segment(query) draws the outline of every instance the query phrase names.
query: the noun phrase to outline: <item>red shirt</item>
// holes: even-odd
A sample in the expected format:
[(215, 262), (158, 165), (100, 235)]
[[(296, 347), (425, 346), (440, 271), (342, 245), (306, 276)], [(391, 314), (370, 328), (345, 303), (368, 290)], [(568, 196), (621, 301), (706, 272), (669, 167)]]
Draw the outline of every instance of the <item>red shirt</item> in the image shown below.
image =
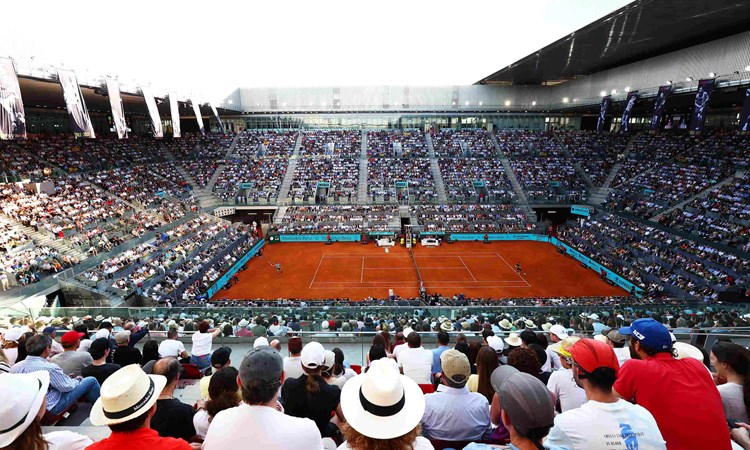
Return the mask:
[(162, 450), (192, 450), (192, 448), (185, 440), (168, 437), (160, 437), (156, 431), (150, 428), (144, 427), (132, 432), (113, 432), (108, 438), (90, 445), (86, 450), (118, 450), (135, 447), (144, 448), (152, 448)]
[(629, 360), (621, 366), (614, 388), (624, 399), (633, 401), (648, 410), (654, 417), (664, 438), (668, 450), (690, 450), (698, 448), (717, 450), (731, 450), (730, 438), (720, 395), (709, 372), (703, 364), (692, 358), (677, 360), (667, 353), (659, 353), (652, 357), (642, 360)]

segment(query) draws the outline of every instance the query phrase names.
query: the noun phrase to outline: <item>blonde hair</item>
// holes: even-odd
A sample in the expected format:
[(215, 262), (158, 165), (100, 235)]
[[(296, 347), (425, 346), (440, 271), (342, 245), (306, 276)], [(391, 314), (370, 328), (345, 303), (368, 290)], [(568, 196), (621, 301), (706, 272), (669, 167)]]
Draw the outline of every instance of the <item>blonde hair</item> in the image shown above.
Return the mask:
[(390, 439), (377, 439), (366, 436), (362, 434), (347, 424), (344, 426), (343, 433), (349, 447), (353, 450), (415, 450), (416, 439), (421, 435), (421, 425), (417, 425), (413, 430), (401, 436)]

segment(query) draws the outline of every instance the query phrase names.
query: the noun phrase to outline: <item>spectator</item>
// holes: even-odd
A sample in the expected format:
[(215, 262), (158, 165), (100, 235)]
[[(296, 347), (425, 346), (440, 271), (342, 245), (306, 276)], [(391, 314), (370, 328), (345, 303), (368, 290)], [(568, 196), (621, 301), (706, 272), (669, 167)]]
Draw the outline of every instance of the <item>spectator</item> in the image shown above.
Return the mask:
[(613, 350), (617, 356), (620, 367), (627, 361), (631, 359), (629, 349), (624, 346), (628, 338), (624, 335), (620, 334), (618, 330), (614, 329), (609, 331), (606, 336), (608, 343)]
[(557, 417), (547, 439), (544, 444), (545, 448), (570, 450), (613, 447), (658, 450), (667, 449), (654, 417), (642, 406), (632, 404), (618, 397), (612, 388), (618, 374), (619, 368), (617, 357), (611, 347), (605, 343), (591, 339), (581, 339), (574, 344), (570, 350), (575, 382), (584, 389), (588, 401), (579, 408), (570, 410)]
[(68, 331), (62, 336), (61, 341), (64, 352), (54, 356), (49, 361), (60, 366), (64, 373), (72, 377), (77, 377), (81, 375), (81, 369), (93, 363), (93, 357), (88, 353), (77, 352), (80, 342), (81, 337), (86, 335), (75, 331)]
[[(450, 342), (449, 333), (442, 329), (437, 333), (438, 348), (432, 350), (433, 355), (432, 372), (433, 374), (437, 374), (441, 372), (440, 361), (440, 355), (445, 351), (449, 349), (448, 343)], [(451, 328), (450, 322), (446, 321), (448, 328)]]
[(329, 422), (334, 412), (341, 422), (345, 421), (340, 405), (340, 389), (325, 382), (321, 375), (325, 360), (325, 350), (319, 342), (311, 342), (306, 344), (301, 353), (301, 361), (304, 374), (296, 379), (287, 379), (284, 383), (281, 390), (281, 396), (285, 409), (285, 413), (293, 416), (312, 419), (316, 424), (322, 437), (335, 437), (339, 431), (336, 426)]
[(527, 373), (540, 379), (541, 369), (541, 365), (534, 350), (527, 348), (515, 348), (508, 354), (508, 365), (509, 365), (524, 373)]
[(175, 327), (170, 327), (167, 333), (167, 338), (159, 344), (158, 352), (159, 358), (168, 357), (174, 357), (181, 359), (189, 358), (189, 355), (186, 351), (183, 343), (177, 339), (178, 337), (178, 329)]
[(203, 406), (198, 408), (193, 418), (193, 424), (197, 435), (205, 439), (210, 424), (214, 417), (221, 411), (231, 408), (237, 407), (240, 403), (241, 397), (238, 397), (238, 390), (237, 379), (239, 374), (238, 370), (230, 366), (225, 366), (217, 370), (210, 378), (207, 390), (208, 399)]
[(10, 367), (8, 363), (8, 360), (2, 348), (0, 348), (0, 374), (4, 374), (9, 372), (10, 371)]
[(62, 353), (63, 353), (64, 349), (60, 343), (55, 340), (56, 334), (56, 328), (52, 326), (44, 327), (43, 334), (51, 337), (52, 344), (51, 349), (50, 358)]
[(748, 415), (748, 407), (750, 403), (750, 351), (739, 345), (727, 342), (717, 342), (712, 348), (710, 354), (711, 363), (716, 370), (717, 375), (720, 380), (727, 380), (718, 386), (726, 418), (738, 420), (744, 423), (750, 423)]
[(288, 341), (288, 348), (290, 356), (283, 358), (285, 378), (298, 378), (303, 375), (301, 362), (302, 340), (298, 337), (291, 337)]
[(103, 385), (106, 379), (120, 369), (120, 365), (105, 362), (111, 350), (109, 340), (105, 338), (100, 338), (93, 341), (89, 348), (89, 352), (93, 360), (91, 364), (85, 367), (81, 371), (82, 377), (92, 377), (96, 378), (100, 385)]
[(46, 397), (46, 407), (49, 412), (54, 415), (60, 414), (79, 399), (85, 397), (88, 402), (93, 403), (100, 397), (100, 386), (97, 380), (92, 377), (80, 379), (73, 379), (64, 374), (61, 368), (55, 364), (47, 362), (51, 349), (51, 338), (46, 335), (35, 335), (28, 339), (25, 345), (29, 356), (23, 361), (19, 362), (12, 367), (10, 373), (17, 373), (21, 374), (42, 371), (49, 372), (50, 382)]
[(342, 350), (338, 348), (335, 348), (332, 350), (335, 356), (335, 360), (333, 369), (332, 374), (335, 380), (334, 384), (338, 386), (342, 389), (346, 382), (350, 379), (357, 375), (355, 371), (350, 368), (344, 367), (345, 360), (345, 356)]
[(423, 348), (422, 345), (421, 336), (416, 332), (411, 332), (407, 337), (407, 342), (408, 348), (401, 351), (398, 357), (398, 363), (402, 373), (412, 379), (418, 384), (432, 384), (433, 353)]
[(619, 333), (630, 336), (630, 350), (632, 359), (621, 367), (614, 389), (625, 400), (634, 401), (648, 410), (655, 417), (669, 450), (693, 448), (698, 441), (703, 447), (720, 450), (727, 450), (731, 447), (720, 395), (704, 365), (693, 358), (675, 359), (672, 354), (672, 340), (665, 326), (651, 318), (635, 320), (630, 327), (619, 328)]
[(239, 406), (221, 411), (212, 420), (203, 445), (203, 450), (224, 450), (246, 446), (251, 443), (254, 448), (261, 448), (265, 450), (323, 450), (321, 436), (316, 423), (309, 419), (288, 416), (279, 411), (278, 396), (283, 376), (283, 360), (276, 350), (270, 347), (264, 346), (249, 351), (245, 356), (240, 366), (238, 381), (242, 392), (243, 401)]
[(179, 438), (189, 442), (194, 438), (196, 434), (193, 424), (194, 411), (192, 406), (181, 402), (173, 397), (175, 388), (179, 380), (180, 364), (175, 358), (164, 358), (157, 361), (153, 369), (154, 374), (164, 376), (166, 380), (166, 384), (158, 398), (156, 405), (156, 411), (151, 420), (151, 428), (157, 431), (159, 436)]
[[(467, 383), (467, 387), (470, 392), (477, 392), (485, 396), (490, 404), (494, 393), (491, 382), (491, 373), (498, 367), (499, 363), (496, 351), (491, 346), (483, 346), (480, 350), (477, 359), (477, 374), (472, 374)], [(501, 342), (500, 338), (496, 338)], [(489, 336), (490, 338), (496, 336)]]
[(24, 334), (24, 329), (20, 327), (14, 327), (6, 331), (3, 337), (3, 342), (2, 347), (8, 361), (8, 365), (12, 367), (16, 363), (19, 351), (19, 344)]
[[(367, 356), (370, 362), (385, 358), (388, 358), (387, 354), (383, 345), (377, 344), (373, 344), (370, 349)], [(369, 365), (364, 368), (364, 372), (367, 372)]]
[(210, 366), (210, 356), (213, 338), (219, 335), (221, 331), (220, 329), (209, 329), (210, 326), (208, 321), (204, 320), (199, 323), (198, 332), (192, 335), (192, 342), (193, 346), (191, 352), (191, 356), (190, 363), (198, 366), (201, 370)]
[(140, 366), (144, 367), (150, 362), (158, 360), (160, 358), (159, 353), (159, 343), (154, 340), (148, 340), (143, 346), (143, 355), (140, 362)]
[(147, 375), (136, 365), (131, 365), (121, 369), (107, 379), (102, 387), (102, 398), (96, 402), (91, 411), (90, 419), (93, 425), (98, 426), (108, 425), (112, 432), (110, 436), (88, 447), (89, 450), (117, 450), (131, 447), (136, 444), (145, 448), (154, 448), (162, 450), (191, 450), (192, 446), (183, 440), (167, 437), (160, 437), (156, 431), (151, 428), (151, 421), (157, 409), (156, 403), (166, 384), (166, 379), (159, 375)]
[(425, 399), (418, 385), (408, 377), (399, 374), (395, 367), (388, 360), (374, 360), (366, 374), (353, 378), (342, 390), (342, 408), (345, 416), (351, 418), (343, 431), (347, 441), (337, 450), (369, 450), (382, 448), (395, 449), (429, 450), (434, 448), (425, 437), (420, 436), (420, 421), (425, 410)]
[[(232, 350), (228, 347), (220, 347), (211, 354), (211, 362), (212, 370), (218, 370), (224, 367), (231, 366), (231, 360), (230, 358)], [(212, 375), (208, 375), (200, 379), (200, 390), (202, 399), (210, 399), (208, 386)]]
[(0, 448), (12, 450), (44, 450), (48, 449), (63, 450), (83, 450), (92, 443), (91, 439), (80, 434), (69, 431), (58, 431), (42, 434), (42, 427), (40, 421), (46, 411), (45, 406), (45, 394), (49, 388), (50, 373), (43, 371), (26, 374), (14, 374), (4, 375), (0, 384), (0, 395), (4, 400), (0, 406)]
[(578, 408), (586, 402), (586, 392), (577, 384), (573, 378), (572, 364), (570, 350), (572, 347), (580, 338), (575, 336), (571, 336), (565, 338), (558, 343), (553, 344), (553, 350), (560, 355), (560, 360), (562, 365), (562, 369), (556, 371), (551, 374), (547, 382), (548, 389), (554, 394), (556, 401), (556, 409), (562, 412)]
[(132, 364), (139, 364), (142, 358), (141, 352), (136, 348), (129, 346), (131, 331), (120, 331), (115, 335), (115, 339), (117, 346), (113, 359), (113, 363), (120, 365), (122, 367)]
[(441, 385), (437, 392), (425, 395), (425, 411), (422, 420), (423, 435), (430, 439), (437, 439), (449, 441), (480, 440), (490, 435), (491, 429), (489, 410), (489, 402), (482, 394), (469, 392), (466, 386), (471, 370), (468, 358), (463, 354), (455, 350), (446, 350), (441, 356)]

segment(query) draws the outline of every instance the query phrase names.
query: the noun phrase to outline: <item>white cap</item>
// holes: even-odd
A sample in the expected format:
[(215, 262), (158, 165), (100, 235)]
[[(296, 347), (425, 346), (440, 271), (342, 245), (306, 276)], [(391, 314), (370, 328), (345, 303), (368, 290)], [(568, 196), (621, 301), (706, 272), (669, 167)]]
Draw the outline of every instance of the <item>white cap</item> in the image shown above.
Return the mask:
[(310, 342), (304, 346), (301, 353), (301, 365), (310, 369), (316, 369), (324, 365), (325, 359), (325, 349), (319, 342)]
[(268, 346), (269, 342), (267, 338), (262, 336), (255, 338), (253, 345), (253, 349), (261, 346)]
[(329, 328), (329, 322), (326, 320), (325, 320), (321, 322), (321, 330), (328, 330)]
[(561, 339), (564, 339), (569, 336), (566, 330), (565, 327), (559, 324), (554, 324), (549, 330), (550, 334), (552, 334), (556, 336)]
[(502, 352), (504, 348), (504, 343), (502, 338), (492, 335), (494, 336), (488, 336), (486, 340), (487, 340), (488, 345), (497, 352)]
[(587, 317), (590, 319), (596, 320), (599, 320), (599, 318), (598, 314), (594, 313), (590, 315)]
[(325, 352), (325, 356), (323, 366), (327, 369), (332, 369), (335, 363), (335, 353), (331, 351), (327, 350)]
[(406, 339), (414, 330), (412, 328), (408, 327), (403, 329), (403, 334)]

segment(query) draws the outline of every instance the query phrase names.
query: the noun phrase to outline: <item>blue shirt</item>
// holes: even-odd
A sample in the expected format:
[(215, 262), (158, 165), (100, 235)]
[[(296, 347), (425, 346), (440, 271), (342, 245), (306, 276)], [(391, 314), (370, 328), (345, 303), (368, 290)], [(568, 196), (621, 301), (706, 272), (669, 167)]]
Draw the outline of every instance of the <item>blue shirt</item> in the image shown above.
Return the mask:
[(429, 439), (434, 439), (450, 441), (467, 441), (482, 440), (491, 433), (491, 429), (488, 400), (481, 394), (468, 392), (468, 388), (454, 388), (442, 385), (438, 392), (425, 395), (425, 412), (422, 419), (423, 435)]
[(601, 332), (605, 327), (605, 325), (598, 321), (594, 321), (592, 325), (593, 329), (595, 334), (601, 334)]
[(73, 379), (64, 374), (63, 370), (56, 364), (47, 362), (44, 358), (33, 356), (29, 356), (24, 360), (17, 363), (11, 368), (10, 373), (24, 374), (39, 371), (45, 371), (49, 372), (50, 382), (46, 396), (47, 404), (46, 409), (51, 410), (56, 406), (61, 397), (61, 392), (69, 392), (78, 386), (81, 380)]
[(436, 374), (441, 372), (441, 364), (440, 357), (443, 352), (450, 349), (448, 346), (440, 346), (437, 348), (432, 350), (433, 356), (432, 373)]

